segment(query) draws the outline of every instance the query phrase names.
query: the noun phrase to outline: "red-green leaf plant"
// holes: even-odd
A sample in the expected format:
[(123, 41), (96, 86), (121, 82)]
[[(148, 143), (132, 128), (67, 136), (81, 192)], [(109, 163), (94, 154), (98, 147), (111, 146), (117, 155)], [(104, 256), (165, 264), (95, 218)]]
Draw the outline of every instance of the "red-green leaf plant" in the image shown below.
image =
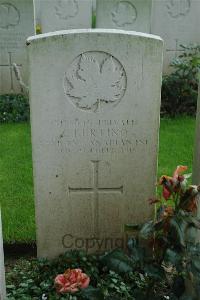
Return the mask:
[[(178, 166), (172, 176), (162, 175), (158, 182), (158, 193), (161, 186), (161, 192), (158, 197), (149, 199), (150, 205), (155, 205), (155, 212), (154, 219), (143, 224), (138, 227), (138, 235), (129, 241), (129, 249), (133, 258), (138, 256), (138, 248), (141, 255), (141, 248), (145, 254), (136, 261), (141, 270), (151, 278), (148, 292), (147, 290), (146, 300), (155, 293), (154, 289), (157, 281), (165, 276), (169, 282), (169, 292), (179, 299), (179, 297), (187, 294), (186, 282), (190, 281), (190, 299), (197, 300), (200, 289), (200, 245), (197, 240), (197, 231), (194, 229), (200, 229), (200, 221), (197, 215), (198, 198), (200, 195), (200, 186), (188, 185), (187, 179), (192, 175), (183, 173), (187, 170), (187, 166)], [(126, 228), (132, 227), (128, 225)]]

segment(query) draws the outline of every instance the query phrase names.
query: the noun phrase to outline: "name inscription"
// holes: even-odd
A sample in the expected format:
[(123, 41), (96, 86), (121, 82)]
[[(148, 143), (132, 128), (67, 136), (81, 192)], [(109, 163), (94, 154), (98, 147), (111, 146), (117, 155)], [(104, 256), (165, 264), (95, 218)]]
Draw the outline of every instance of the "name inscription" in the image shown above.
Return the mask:
[(61, 152), (74, 153), (128, 153), (135, 152), (137, 148), (144, 147), (148, 144), (147, 136), (139, 136), (138, 133), (137, 122), (134, 120), (82, 120), (76, 120), (69, 120), (55, 121), (53, 125), (57, 129), (56, 131), (60, 134), (51, 142), (57, 144)]
[(11, 50), (15, 50), (25, 48), (25, 34), (22, 32), (15, 32), (13, 33), (9, 32), (5, 33), (1, 31), (0, 32), (0, 49), (3, 50), (7, 50), (7, 49)]

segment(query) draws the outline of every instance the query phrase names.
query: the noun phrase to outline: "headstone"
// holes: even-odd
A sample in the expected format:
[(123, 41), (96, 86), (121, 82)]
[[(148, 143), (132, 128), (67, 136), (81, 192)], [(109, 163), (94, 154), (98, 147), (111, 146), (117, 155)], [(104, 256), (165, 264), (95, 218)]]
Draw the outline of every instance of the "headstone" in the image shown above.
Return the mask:
[(96, 12), (96, 0), (92, 0), (93, 12)]
[(147, 220), (151, 215), (152, 211), (147, 200), (155, 191), (159, 121), (162, 59), (162, 40), (158, 37), (146, 34), (118, 30), (92, 29), (88, 30), (75, 30), (51, 33), (33, 37), (28, 40), (30, 71), (33, 158), (35, 186), (37, 235), (38, 257), (52, 257), (73, 248), (94, 251), (101, 251), (119, 246), (120, 241), (126, 244), (124, 234), (124, 224), (132, 222), (136, 223)]
[(197, 28), (200, 28), (200, 1), (198, 0), (157, 0), (153, 1), (152, 20), (152, 33), (157, 34), (163, 38), (165, 46), (164, 57), (164, 73), (168, 73), (172, 70), (169, 66), (172, 60), (173, 59), (178, 57), (183, 52), (183, 48), (180, 47), (181, 44), (188, 45), (191, 43), (200, 43), (200, 35)]
[(194, 152), (193, 169), (193, 184), (198, 185), (200, 185), (200, 85), (199, 88), (199, 94), (197, 102), (197, 107), (196, 122), (196, 126), (195, 143)]
[(21, 92), (20, 86), (15, 76), (13, 67), (13, 63), (16, 63), (19, 69), (23, 79), (27, 85), (28, 79), (28, 73), (27, 68), (28, 66), (26, 49), (26, 45), (25, 45), (27, 37), (34, 34), (34, 26), (33, 9), (33, 5), (32, 0), (10, 0), (8, 1), (0, 0), (0, 94), (13, 93), (17, 93)]
[(143, 32), (150, 33), (151, 17), (152, 0), (108, 0), (97, 0), (96, 17), (96, 28), (113, 28), (127, 30), (133, 30)]
[(71, 29), (80, 28), (91, 28), (92, 24), (92, 0), (34, 0), (35, 20), (35, 26), (37, 29), (37, 26), (41, 27), (41, 32), (44, 33), (54, 31)]
[(3, 244), (2, 228), (1, 217), (1, 209), (0, 212), (0, 300), (5, 300), (6, 298), (6, 293), (5, 276), (4, 261)]
[[(194, 153), (193, 166), (192, 179), (192, 183), (195, 185), (200, 185), (200, 84), (199, 86), (199, 90), (197, 102), (196, 124), (195, 136)], [(195, 230), (193, 230), (196, 240), (196, 242), (200, 243), (200, 236), (199, 231)], [(200, 217), (200, 198), (198, 194), (197, 203), (197, 216)]]

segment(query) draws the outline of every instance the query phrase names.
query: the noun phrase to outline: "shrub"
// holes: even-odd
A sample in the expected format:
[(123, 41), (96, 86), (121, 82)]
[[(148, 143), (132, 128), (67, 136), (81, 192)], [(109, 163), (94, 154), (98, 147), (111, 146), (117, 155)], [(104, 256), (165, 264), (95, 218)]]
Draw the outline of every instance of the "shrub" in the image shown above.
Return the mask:
[(29, 120), (29, 104), (28, 100), (25, 96), (21, 95), (9, 94), (11, 95), (0, 95), (0, 123), (11, 122), (24, 122)]
[(180, 114), (194, 115), (196, 111), (196, 106), (198, 91), (198, 86), (200, 66), (200, 45), (196, 46), (196, 45), (185, 46), (181, 45), (180, 46), (183, 50), (182, 54), (172, 61), (171, 65), (173, 68), (173, 72), (170, 74), (163, 77), (162, 90), (162, 97), (161, 114), (163, 115), (174, 116)]
[[(99, 256), (89, 255), (81, 251), (71, 251), (51, 261), (45, 260), (30, 259), (29, 261), (25, 260), (19, 261), (14, 268), (8, 268), (10, 269), (7, 274), (7, 295), (9, 300), (26, 299), (49, 299), (53, 300), (57, 299), (80, 300), (104, 300), (114, 299), (118, 300), (123, 299), (130, 300), (134, 300), (133, 293), (138, 289), (143, 289), (145, 286), (145, 278), (141, 277), (136, 271), (134, 275), (129, 266), (127, 270), (126, 262), (127, 258), (125, 257), (123, 273), (116, 267), (116, 272), (111, 270), (106, 266), (107, 258)], [(90, 277), (91, 281), (89, 287), (74, 293), (60, 293), (56, 292), (55, 278), (69, 268), (80, 268)], [(118, 252), (118, 260), (124, 256), (123, 252)]]
[(129, 241), (129, 250), (140, 272), (145, 271), (150, 278), (150, 284), (147, 290), (148, 293), (146, 299), (155, 299), (155, 286), (159, 280), (168, 282), (168, 299), (184, 299), (199, 300), (200, 280), (200, 244), (196, 239), (197, 229), (200, 229), (200, 221), (197, 216), (197, 202), (200, 196), (200, 186), (188, 186), (187, 181), (191, 174), (181, 174), (188, 168), (184, 166), (178, 166), (172, 177), (164, 175), (160, 178), (159, 183), (162, 187), (162, 193), (155, 198), (150, 199), (150, 204), (155, 204), (156, 207), (154, 219), (139, 226), (133, 226), (134, 229), (138, 229), (138, 236)]
[[(89, 255), (81, 251), (71, 251), (51, 261), (45, 260), (37, 260), (23, 261), (7, 273), (7, 291), (8, 299), (40, 299), (97, 300), (108, 300), (112, 299), (119, 300), (161, 300), (167, 299), (174, 300), (183, 299), (198, 300), (200, 285), (200, 246), (193, 237), (194, 229), (200, 229), (200, 220), (196, 217), (197, 201), (200, 195), (200, 186), (188, 186), (187, 181), (191, 174), (182, 174), (188, 168), (184, 166), (178, 166), (171, 177), (165, 175), (160, 178), (159, 183), (162, 187), (158, 197), (150, 199), (150, 204), (156, 204), (154, 219), (143, 224), (135, 225), (125, 224), (125, 231), (135, 231), (128, 243), (129, 254), (120, 249), (115, 249), (103, 255)], [(187, 286), (188, 282), (190, 287), (189, 296)]]

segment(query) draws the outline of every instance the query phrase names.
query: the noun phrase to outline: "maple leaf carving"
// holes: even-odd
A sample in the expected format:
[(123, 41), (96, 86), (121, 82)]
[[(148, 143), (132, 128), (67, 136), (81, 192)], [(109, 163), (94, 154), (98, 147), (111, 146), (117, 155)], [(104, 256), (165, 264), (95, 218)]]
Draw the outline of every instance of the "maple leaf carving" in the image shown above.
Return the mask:
[(78, 13), (78, 4), (77, 0), (58, 0), (58, 2), (56, 6), (55, 5), (56, 15), (61, 19), (67, 20), (69, 18), (75, 17)]
[(66, 81), (67, 85), (66, 94), (70, 97), (76, 98), (79, 107), (89, 109), (94, 106), (99, 106), (101, 102), (107, 103), (116, 101), (120, 99), (123, 94), (125, 89), (124, 82), (125, 71), (124, 71), (123, 67), (117, 66), (111, 56), (106, 57), (100, 65), (96, 58), (82, 54), (79, 61), (78, 68), (72, 75), (66, 76)]
[(2, 28), (6, 28), (6, 29), (10, 27), (18, 25), (20, 20), (20, 16), (19, 12), (16, 7), (11, 4), (7, 3), (4, 3), (0, 5), (0, 27)]
[(112, 14), (112, 19), (115, 24), (120, 27), (122, 27), (126, 25), (134, 23), (137, 17), (137, 13), (136, 9), (133, 5), (133, 4), (127, 1), (122, 1), (118, 3), (116, 9)]
[(172, 16), (171, 17), (175, 18), (180, 16), (184, 16), (185, 15), (189, 12), (191, 3), (190, 4), (190, 0), (170, 0), (167, 4), (168, 13)]

